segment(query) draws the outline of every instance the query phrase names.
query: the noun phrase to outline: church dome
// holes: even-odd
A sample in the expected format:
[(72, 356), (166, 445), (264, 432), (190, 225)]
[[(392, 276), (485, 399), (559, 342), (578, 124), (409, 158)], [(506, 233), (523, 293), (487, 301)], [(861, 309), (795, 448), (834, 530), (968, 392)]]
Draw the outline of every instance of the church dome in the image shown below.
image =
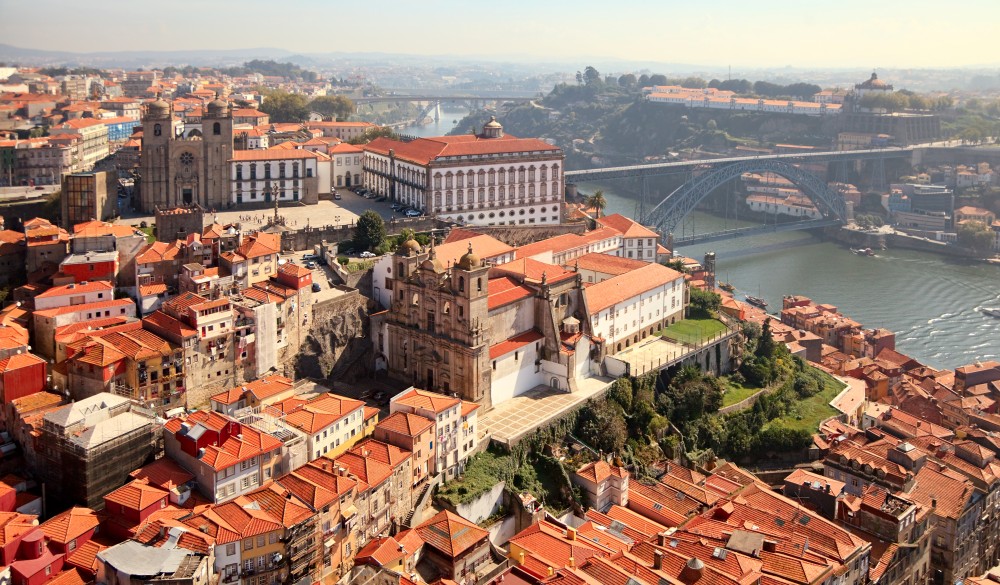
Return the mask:
[(458, 263), (459, 268), (466, 270), (470, 270), (481, 267), (482, 265), (481, 259), (473, 253), (471, 242), (469, 246), (468, 252), (461, 257)]
[(421, 267), (427, 269), (434, 271), (436, 273), (443, 273), (446, 271), (444, 266), (438, 258), (434, 257), (433, 258), (429, 258), (421, 263)]
[(223, 117), (228, 114), (229, 104), (217, 96), (217, 98), (208, 103), (207, 110), (209, 117)]
[(495, 116), (491, 116), (490, 121), (485, 124), (483, 128), (483, 136), (486, 138), (499, 138), (503, 137), (503, 126), (497, 121)]
[(858, 86), (864, 89), (892, 89), (892, 86), (884, 81), (879, 79), (876, 72), (873, 72), (870, 78)]
[(170, 105), (161, 98), (157, 98), (156, 100), (150, 103), (147, 107), (147, 115), (150, 117), (164, 118), (170, 116)]
[(421, 246), (417, 241), (413, 239), (409, 239), (402, 244), (399, 249), (401, 253), (405, 255), (414, 254), (419, 254), (421, 251)]

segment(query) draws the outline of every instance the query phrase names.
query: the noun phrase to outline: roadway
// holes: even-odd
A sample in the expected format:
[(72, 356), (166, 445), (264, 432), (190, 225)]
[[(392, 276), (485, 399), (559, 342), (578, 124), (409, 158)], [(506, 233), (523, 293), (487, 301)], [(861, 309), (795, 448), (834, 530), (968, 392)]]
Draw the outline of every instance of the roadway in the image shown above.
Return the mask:
[(675, 161), (659, 163), (567, 171), (564, 174), (567, 179), (598, 180), (636, 176), (655, 176), (702, 165), (715, 165), (760, 160), (795, 160), (805, 162), (825, 162), (838, 160), (892, 158), (911, 154), (913, 149), (909, 147), (905, 148), (891, 147), (893, 148), (840, 151), (832, 151), (729, 157), (710, 159)]

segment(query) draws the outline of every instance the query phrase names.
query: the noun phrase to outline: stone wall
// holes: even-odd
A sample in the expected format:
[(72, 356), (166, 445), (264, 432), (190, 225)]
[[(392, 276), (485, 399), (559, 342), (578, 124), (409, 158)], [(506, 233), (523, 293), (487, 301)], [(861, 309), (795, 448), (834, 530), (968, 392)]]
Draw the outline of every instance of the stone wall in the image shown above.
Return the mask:
[[(290, 230), (282, 233), (282, 249), (298, 251), (311, 249), (322, 242), (335, 243), (345, 242), (353, 239), (355, 223), (345, 224), (346, 225), (309, 227), (295, 230)], [(430, 217), (419, 217), (417, 218), (403, 218), (386, 221), (386, 230), (389, 235), (397, 235), (407, 228), (420, 232), (436, 230), (448, 230), (453, 224)]]
[(295, 378), (336, 378), (343, 381), (352, 381), (365, 374), (370, 370), (372, 344), (369, 338), (368, 299), (357, 290), (338, 287), (346, 292), (342, 295), (314, 305), (312, 327), (302, 345), (295, 364)]
[(576, 222), (576, 223), (545, 226), (473, 226), (462, 228), (488, 235), (506, 243), (511, 246), (518, 247), (541, 240), (569, 233), (584, 234), (587, 230), (586, 222)]

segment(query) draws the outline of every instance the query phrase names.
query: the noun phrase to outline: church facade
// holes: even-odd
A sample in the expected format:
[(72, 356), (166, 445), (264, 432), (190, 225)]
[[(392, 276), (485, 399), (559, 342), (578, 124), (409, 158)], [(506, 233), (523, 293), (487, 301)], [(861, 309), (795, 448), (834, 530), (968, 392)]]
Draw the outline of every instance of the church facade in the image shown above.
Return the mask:
[(183, 121), (174, 116), (171, 105), (159, 98), (148, 105), (142, 119), (143, 125), (139, 191), (139, 201), (142, 212), (152, 213), (157, 208), (170, 208), (197, 204), (207, 210), (220, 209), (229, 206), (230, 176), (230, 161), (233, 157), (233, 121), (229, 104), (219, 98), (208, 103), (202, 118), (202, 131), (185, 133)]

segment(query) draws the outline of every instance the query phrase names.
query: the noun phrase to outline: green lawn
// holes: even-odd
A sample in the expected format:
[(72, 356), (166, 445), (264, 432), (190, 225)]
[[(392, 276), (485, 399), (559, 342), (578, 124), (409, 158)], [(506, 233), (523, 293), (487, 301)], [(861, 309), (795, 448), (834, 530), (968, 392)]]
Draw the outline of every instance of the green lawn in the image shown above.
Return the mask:
[(727, 387), (723, 395), (723, 407), (729, 406), (737, 403), (747, 398), (761, 390), (759, 387), (745, 386), (734, 382), (728, 377), (721, 378)]
[(715, 318), (703, 316), (693, 316), (677, 322), (661, 330), (658, 335), (685, 343), (696, 344), (706, 340), (726, 330), (726, 325)]
[(789, 413), (784, 416), (770, 422), (767, 426), (778, 425), (797, 430), (806, 430), (812, 433), (816, 432), (820, 422), (841, 413), (827, 404), (844, 389), (845, 385), (824, 372), (820, 372), (824, 382), (824, 388), (817, 394), (807, 399), (801, 400), (794, 405)]
[(147, 242), (152, 243), (156, 241), (154, 233), (154, 226), (149, 226), (145, 228), (139, 228), (142, 232), (146, 234)]

